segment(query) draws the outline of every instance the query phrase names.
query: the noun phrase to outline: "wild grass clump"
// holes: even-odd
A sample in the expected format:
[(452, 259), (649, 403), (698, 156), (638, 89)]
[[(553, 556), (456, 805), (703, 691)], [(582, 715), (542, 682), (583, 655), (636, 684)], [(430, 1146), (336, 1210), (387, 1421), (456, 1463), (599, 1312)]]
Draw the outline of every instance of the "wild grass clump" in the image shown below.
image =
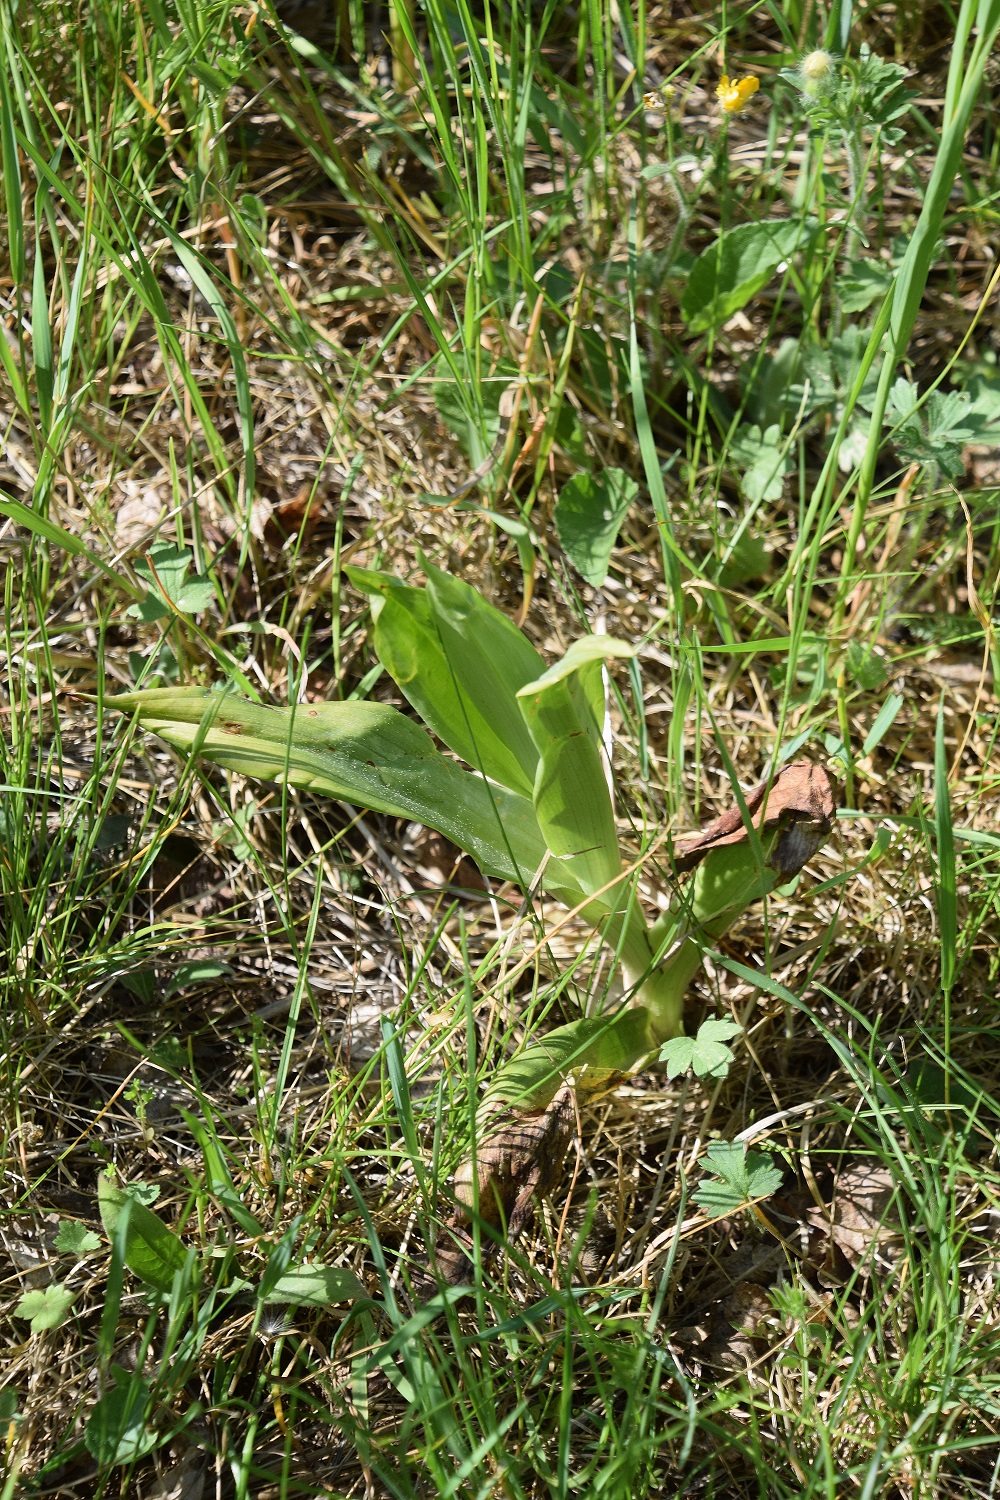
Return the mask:
[[(994, 60), (1000, 5), (673, 9), (329, 4), (0, 2), (0, 378), (2, 1061), (5, 1280), (2, 1495), (444, 1495), (965, 1496), (995, 1487), (1000, 1361), (992, 1222), (996, 1185), (997, 756), (1000, 386), (996, 355)], [(792, 868), (776, 851), (805, 830), (782, 791), (799, 775), (827, 792)], [(608, 1032), (637, 1030), (608, 1062)]]

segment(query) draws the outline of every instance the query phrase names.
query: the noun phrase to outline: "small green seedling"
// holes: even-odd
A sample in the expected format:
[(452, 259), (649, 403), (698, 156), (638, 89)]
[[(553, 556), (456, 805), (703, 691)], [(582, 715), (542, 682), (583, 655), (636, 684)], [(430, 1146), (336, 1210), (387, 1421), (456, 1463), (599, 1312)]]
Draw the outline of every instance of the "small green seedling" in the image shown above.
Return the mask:
[(771, 1196), (781, 1186), (782, 1173), (764, 1153), (747, 1150), (741, 1143), (716, 1141), (709, 1146), (703, 1161), (703, 1167), (714, 1175), (701, 1183), (693, 1195), (696, 1203), (712, 1217), (725, 1217), (755, 1201)]
[(725, 1079), (734, 1060), (732, 1050), (726, 1043), (742, 1029), (735, 1021), (713, 1017), (704, 1020), (695, 1037), (680, 1036), (667, 1040), (660, 1052), (660, 1060), (665, 1063), (668, 1078), (673, 1079), (690, 1070), (696, 1077), (716, 1081)]
[(63, 1283), (54, 1282), (42, 1290), (32, 1290), (23, 1295), (13, 1312), (16, 1317), (30, 1321), (31, 1332), (36, 1333), (56, 1329), (64, 1322), (75, 1299), (76, 1294), (68, 1289)]

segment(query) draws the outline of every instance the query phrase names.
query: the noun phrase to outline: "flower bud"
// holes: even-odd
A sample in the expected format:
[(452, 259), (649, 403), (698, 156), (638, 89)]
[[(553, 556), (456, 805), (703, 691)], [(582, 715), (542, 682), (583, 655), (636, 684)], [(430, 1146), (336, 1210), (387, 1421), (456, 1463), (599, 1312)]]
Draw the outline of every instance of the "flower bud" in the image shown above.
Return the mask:
[(808, 95), (815, 98), (825, 92), (833, 82), (835, 70), (835, 62), (830, 53), (820, 49), (815, 50), (804, 57), (800, 65), (800, 72), (803, 91)]

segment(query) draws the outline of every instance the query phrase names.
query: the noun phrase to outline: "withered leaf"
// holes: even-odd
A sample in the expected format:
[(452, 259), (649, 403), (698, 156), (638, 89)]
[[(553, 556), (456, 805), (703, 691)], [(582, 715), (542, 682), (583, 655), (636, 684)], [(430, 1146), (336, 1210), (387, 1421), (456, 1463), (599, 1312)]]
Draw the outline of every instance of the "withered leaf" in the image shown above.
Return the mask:
[(829, 1235), (832, 1245), (844, 1255), (851, 1266), (856, 1267), (873, 1252), (885, 1255), (891, 1260), (900, 1240), (899, 1219), (892, 1202), (896, 1186), (891, 1172), (886, 1166), (866, 1161), (859, 1161), (848, 1166), (839, 1174), (833, 1199), (826, 1214), (815, 1208), (808, 1215), (811, 1222)]
[[(495, 1102), (481, 1110), (476, 1130), (480, 1138), (476, 1153), (475, 1170), (478, 1181), (478, 1211), (480, 1219), (498, 1230), (505, 1225), (509, 1240), (517, 1237), (528, 1222), (534, 1194), (547, 1192), (557, 1182), (573, 1131), (574, 1099), (572, 1087), (565, 1083), (544, 1110), (532, 1112), (518, 1111), (505, 1102)], [(473, 1202), (473, 1162), (467, 1159), (455, 1173), (455, 1195), (462, 1206), (448, 1225), (461, 1245), (469, 1242), (463, 1227), (470, 1221)], [(448, 1281), (459, 1282), (468, 1270), (467, 1255), (441, 1245), (436, 1254), (438, 1269)]]
[[(787, 879), (799, 870), (819, 847), (830, 831), (837, 803), (838, 789), (836, 781), (826, 769), (807, 761), (798, 761), (780, 769), (772, 782), (763, 781), (746, 794), (744, 800), (754, 828), (760, 832), (780, 828), (782, 832), (769, 862)], [(748, 843), (749, 835), (738, 804), (729, 809), (698, 834), (683, 841), (675, 852), (675, 867), (682, 873), (692, 870), (714, 849)]]

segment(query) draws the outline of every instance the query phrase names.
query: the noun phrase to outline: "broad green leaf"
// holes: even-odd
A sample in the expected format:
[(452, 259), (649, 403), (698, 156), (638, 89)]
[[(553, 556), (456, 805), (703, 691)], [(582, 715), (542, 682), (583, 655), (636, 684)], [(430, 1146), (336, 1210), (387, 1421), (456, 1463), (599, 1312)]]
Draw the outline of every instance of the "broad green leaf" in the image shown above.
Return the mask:
[(184, 1267), (187, 1258), (185, 1249), (178, 1237), (152, 1212), (128, 1193), (116, 1187), (102, 1171), (98, 1181), (98, 1195), (102, 1221), (108, 1237), (113, 1241), (123, 1217), (127, 1215), (125, 1231), (125, 1264), (140, 1279), (161, 1290), (169, 1291), (176, 1272)]
[(813, 232), (813, 227), (798, 220), (771, 220), (743, 225), (724, 233), (698, 257), (688, 279), (682, 299), (682, 313), (693, 334), (720, 326), (749, 301), (773, 276), (778, 266), (806, 244)]
[(150, 1401), (150, 1387), (139, 1375), (114, 1366), (111, 1372), (115, 1384), (97, 1402), (88, 1419), (84, 1432), (84, 1441), (88, 1451), (97, 1462), (105, 1466), (130, 1464), (157, 1446), (157, 1437), (146, 1427), (146, 1415)]
[(58, 1328), (65, 1320), (76, 1294), (66, 1288), (63, 1283), (55, 1282), (41, 1290), (29, 1291), (22, 1296), (13, 1312), (16, 1317), (30, 1321), (31, 1332), (36, 1333)]
[[(415, 820), (436, 829), (471, 854), (486, 873), (522, 883), (529, 881), (544, 860), (545, 845), (529, 800), (463, 770), (439, 753), (424, 730), (390, 706), (362, 701), (302, 705), (290, 710), (258, 706), (234, 695), (214, 693), (198, 688), (144, 690), (108, 700), (122, 711), (138, 710), (141, 724), (184, 752), (194, 752), (240, 774), (289, 784), (337, 797), (374, 811)], [(550, 873), (553, 884), (575, 885), (573, 874), (555, 867)]]
[(65, 1254), (81, 1256), (100, 1248), (101, 1242), (98, 1236), (79, 1221), (60, 1221), (55, 1241), (56, 1249)]
[(545, 664), (519, 630), (474, 590), (425, 563), (430, 582), (426, 590), (400, 585), (392, 576), (348, 568), (348, 574), (357, 585), (374, 595), (374, 646), (380, 660), (427, 725), (453, 751), (492, 780), (530, 797), (538, 758), (515, 699), (517, 689), (540, 674)]
[(368, 1298), (369, 1294), (365, 1286), (354, 1273), (347, 1269), (311, 1264), (286, 1271), (266, 1294), (263, 1300), (268, 1303), (283, 1303), (322, 1307), (346, 1301), (355, 1301)]
[(651, 1049), (647, 1011), (641, 1007), (629, 1007), (614, 1014), (584, 1018), (552, 1030), (539, 1042), (522, 1050), (503, 1065), (488, 1091), (487, 1099), (507, 1101), (521, 1108), (540, 1109), (546, 1106), (567, 1076), (572, 1075), (585, 1087), (600, 1087), (611, 1075), (627, 1071)]
[(606, 580), (611, 553), (628, 510), (638, 493), (638, 486), (622, 469), (610, 468), (597, 475), (582, 473), (573, 476), (562, 488), (555, 508), (554, 517), (560, 544), (581, 576), (594, 587), (601, 587)]
[(166, 988), (164, 998), (169, 999), (174, 995), (194, 985), (207, 983), (218, 978), (225, 977), (233, 973), (231, 966), (223, 961), (210, 959), (200, 959), (182, 963), (177, 966)]
[(611, 800), (600, 754), (594, 685), (600, 686), (600, 661), (605, 657), (633, 655), (635, 649), (609, 638), (592, 636), (576, 641), (559, 664), (519, 691), (518, 700), (540, 757), (534, 791), (534, 805), (539, 826), (550, 850), (565, 861), (579, 885), (590, 894), (608, 886), (622, 871)]

